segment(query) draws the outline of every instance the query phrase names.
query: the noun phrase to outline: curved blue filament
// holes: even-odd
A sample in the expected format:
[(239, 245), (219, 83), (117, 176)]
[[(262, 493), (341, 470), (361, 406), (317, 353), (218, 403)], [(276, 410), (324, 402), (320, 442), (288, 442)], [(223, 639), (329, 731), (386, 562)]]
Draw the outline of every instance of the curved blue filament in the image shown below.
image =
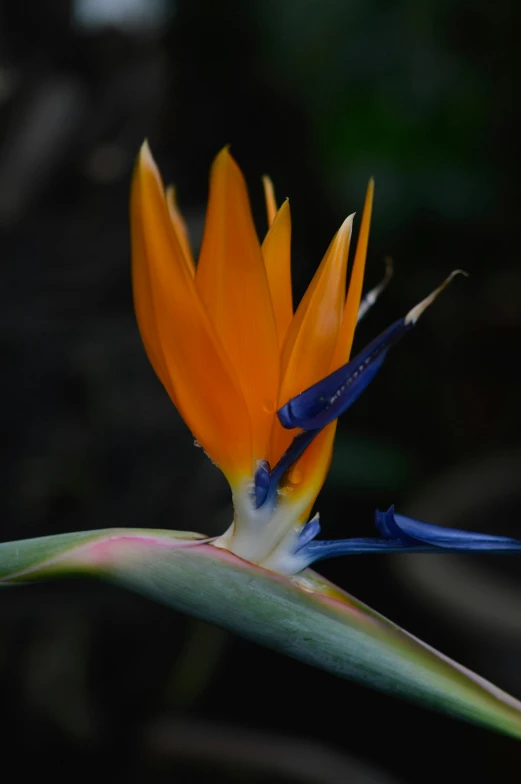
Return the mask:
[(429, 553), (436, 552), (436, 547), (419, 543), (414, 546), (406, 546), (398, 540), (387, 540), (374, 537), (363, 537), (340, 540), (325, 540), (313, 541), (303, 548), (299, 548), (296, 553), (301, 554), (305, 553), (306, 557), (310, 556), (308, 563), (323, 559), (345, 555), (351, 555), (377, 553), (398, 553), (402, 552)]

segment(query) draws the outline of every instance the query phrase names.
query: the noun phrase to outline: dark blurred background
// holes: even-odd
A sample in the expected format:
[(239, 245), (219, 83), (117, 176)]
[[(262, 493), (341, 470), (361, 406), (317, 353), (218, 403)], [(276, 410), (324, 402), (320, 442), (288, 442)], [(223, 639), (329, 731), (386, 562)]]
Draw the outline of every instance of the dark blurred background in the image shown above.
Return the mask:
[[(0, 5), (0, 224), (2, 235), (0, 308), (3, 376), (2, 540), (110, 526), (147, 526), (221, 532), (231, 519), (226, 485), (191, 437), (150, 368), (134, 322), (129, 276), (128, 197), (131, 168), (142, 139), (147, 136), (167, 182), (175, 182), (196, 248), (201, 238), (211, 159), (226, 142), (245, 172), (260, 233), (265, 231), (260, 175), (270, 173), (280, 198), (290, 195), (294, 225), (293, 270), (300, 296), (340, 223), (353, 210), (360, 212), (369, 175), (377, 179), (367, 278), (369, 287), (382, 277), (385, 256), (394, 258), (395, 280), (356, 334), (358, 348), (422, 298), (456, 266), (468, 270), (471, 278), (457, 280), (392, 356), (374, 384), (341, 422), (332, 470), (318, 503), (326, 536), (372, 535), (373, 509), (395, 502), (400, 510), (434, 522), (521, 536), (521, 382), (519, 346), (521, 340), (519, 35), (512, 3), (452, 0), (320, 0), (218, 0), (1, 0)], [(3, 591), (0, 604), (1, 751), (19, 778), (38, 768), (59, 780), (97, 777), (150, 782), (356, 782), (519, 781), (521, 748), (517, 742), (353, 685), (284, 658), (111, 586), (78, 580)], [(521, 697), (521, 562), (511, 559), (401, 556), (348, 558), (321, 565), (321, 572), (431, 644)]]

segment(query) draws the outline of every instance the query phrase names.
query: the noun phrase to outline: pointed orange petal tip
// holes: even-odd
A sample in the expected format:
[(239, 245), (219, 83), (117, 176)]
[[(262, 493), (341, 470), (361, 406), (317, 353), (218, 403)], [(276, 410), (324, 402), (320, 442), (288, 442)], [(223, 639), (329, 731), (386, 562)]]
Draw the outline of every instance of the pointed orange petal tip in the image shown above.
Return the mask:
[(345, 219), (338, 230), (337, 235), (339, 237), (344, 237), (350, 239), (351, 236), (353, 223), (356, 213), (352, 213)]
[(291, 270), (291, 217), (289, 200), (287, 198), (278, 210), (262, 244), (262, 250), (271, 297), (279, 342), (279, 346), (282, 346), (293, 316), (293, 308)]
[(357, 244), (344, 311), (342, 323), (331, 368), (336, 369), (348, 361), (350, 354), (361, 300), (367, 252), (374, 193), (374, 179), (370, 178), (367, 189)]
[(235, 161), (231, 153), (231, 145), (226, 143), (217, 154), (214, 159), (212, 166), (213, 167), (220, 163), (232, 161), (235, 163)]
[[(344, 221), (335, 235), (301, 301), (289, 327), (281, 354), (282, 380), (279, 396), (279, 405), (283, 405), (291, 398), (317, 382), (329, 372), (342, 323), (344, 309), (346, 268), (354, 214), (350, 214)], [(307, 467), (315, 462), (323, 464), (328, 462), (330, 455), (320, 453), (323, 447), (327, 452), (331, 445), (327, 440), (319, 440), (320, 447), (309, 447), (310, 458), (302, 457), (303, 462), (302, 481), (298, 492), (307, 492), (314, 469)], [(279, 459), (282, 453), (290, 444), (293, 433), (284, 431), (277, 418), (274, 424), (272, 435), (271, 450), (272, 459)]]
[(149, 143), (147, 138), (145, 138), (140, 148), (138, 159), (140, 164), (149, 165), (151, 168), (156, 169), (156, 165), (151, 151)]
[(165, 191), (162, 178), (154, 158), (147, 138), (145, 139), (141, 146), (138, 157), (135, 172), (135, 176), (139, 176), (140, 173), (149, 172), (157, 181), (163, 195), (164, 196)]
[(335, 235), (301, 301), (291, 323), (282, 352), (282, 361), (283, 377), (279, 401), (285, 403), (287, 399), (320, 379), (329, 368), (341, 324), (344, 303), (345, 275), (354, 214), (350, 214), (345, 220)]
[(159, 336), (155, 311), (153, 300), (148, 266), (145, 234), (142, 225), (142, 206), (140, 164), (140, 155), (138, 155), (135, 164), (132, 182), (130, 206), (131, 245), (132, 271), (132, 284), (135, 312), (140, 332), (147, 354), (156, 373), (167, 390), (172, 399), (175, 400), (175, 395), (166, 364)]

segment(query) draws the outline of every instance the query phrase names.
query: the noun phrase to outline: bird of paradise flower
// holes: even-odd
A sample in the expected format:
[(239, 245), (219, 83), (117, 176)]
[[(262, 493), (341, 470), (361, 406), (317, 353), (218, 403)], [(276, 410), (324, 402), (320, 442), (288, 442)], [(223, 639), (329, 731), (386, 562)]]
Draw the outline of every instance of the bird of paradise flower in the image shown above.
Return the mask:
[(427, 646), (310, 570), (308, 565), (325, 557), (370, 552), (520, 552), (519, 540), (430, 525), (396, 513), (394, 507), (375, 515), (379, 536), (331, 541), (319, 539), (319, 517), (308, 518), (330, 466), (337, 420), (376, 376), (390, 350), (415, 324), (458, 271), (350, 360), (355, 325), (380, 295), (390, 276), (361, 299), (374, 189), (369, 182), (347, 293), (346, 275), (354, 215), (347, 217), (335, 236), (297, 309), (293, 310), (290, 262), (291, 225), (289, 201), (277, 208), (271, 181), (264, 179), (269, 228), (261, 246), (256, 236), (244, 178), (226, 147), (213, 163), (207, 217), (198, 263), (194, 263), (187, 231), (172, 188), (165, 190), (147, 143), (143, 144), (134, 174), (131, 197), (132, 271), (135, 308), (141, 336), (153, 368), (199, 444), (229, 480), (235, 512), (229, 529), (217, 539), (185, 532), (121, 529), (68, 534), (0, 544), (0, 583), (7, 584), (80, 571), (101, 576), (331, 672), (410, 697), (521, 738), (521, 702)]

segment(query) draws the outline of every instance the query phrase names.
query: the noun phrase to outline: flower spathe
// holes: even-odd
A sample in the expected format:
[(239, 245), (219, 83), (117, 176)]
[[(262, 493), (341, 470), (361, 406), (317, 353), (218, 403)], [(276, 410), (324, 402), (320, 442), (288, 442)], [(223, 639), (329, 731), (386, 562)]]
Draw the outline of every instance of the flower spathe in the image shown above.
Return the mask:
[[(245, 181), (227, 147), (218, 154), (211, 169), (208, 207), (199, 260), (194, 262), (185, 225), (171, 187), (166, 192), (146, 141), (140, 152), (132, 184), (131, 205), (133, 291), (138, 324), (146, 351), (158, 376), (197, 441), (225, 475), (233, 492), (234, 518), (229, 530), (213, 544), (262, 566), (291, 576), (318, 558), (361, 551), (364, 540), (347, 540), (337, 543), (313, 541), (321, 529), (317, 517), (308, 523), (309, 513), (325, 479), (330, 464), (338, 416), (354, 402), (378, 372), (390, 348), (401, 339), (457, 272), (350, 361), (355, 325), (382, 290), (390, 275), (361, 301), (374, 189), (372, 179), (369, 183), (347, 290), (346, 279), (354, 215), (347, 217), (333, 239), (297, 309), (293, 310), (290, 261), (291, 219), (288, 200), (277, 210), (272, 183), (264, 177), (269, 228), (261, 245), (256, 234)], [(366, 551), (403, 551), (412, 543), (379, 528), (384, 541), (380, 547), (369, 541)], [(415, 547), (435, 546), (414, 538)]]

